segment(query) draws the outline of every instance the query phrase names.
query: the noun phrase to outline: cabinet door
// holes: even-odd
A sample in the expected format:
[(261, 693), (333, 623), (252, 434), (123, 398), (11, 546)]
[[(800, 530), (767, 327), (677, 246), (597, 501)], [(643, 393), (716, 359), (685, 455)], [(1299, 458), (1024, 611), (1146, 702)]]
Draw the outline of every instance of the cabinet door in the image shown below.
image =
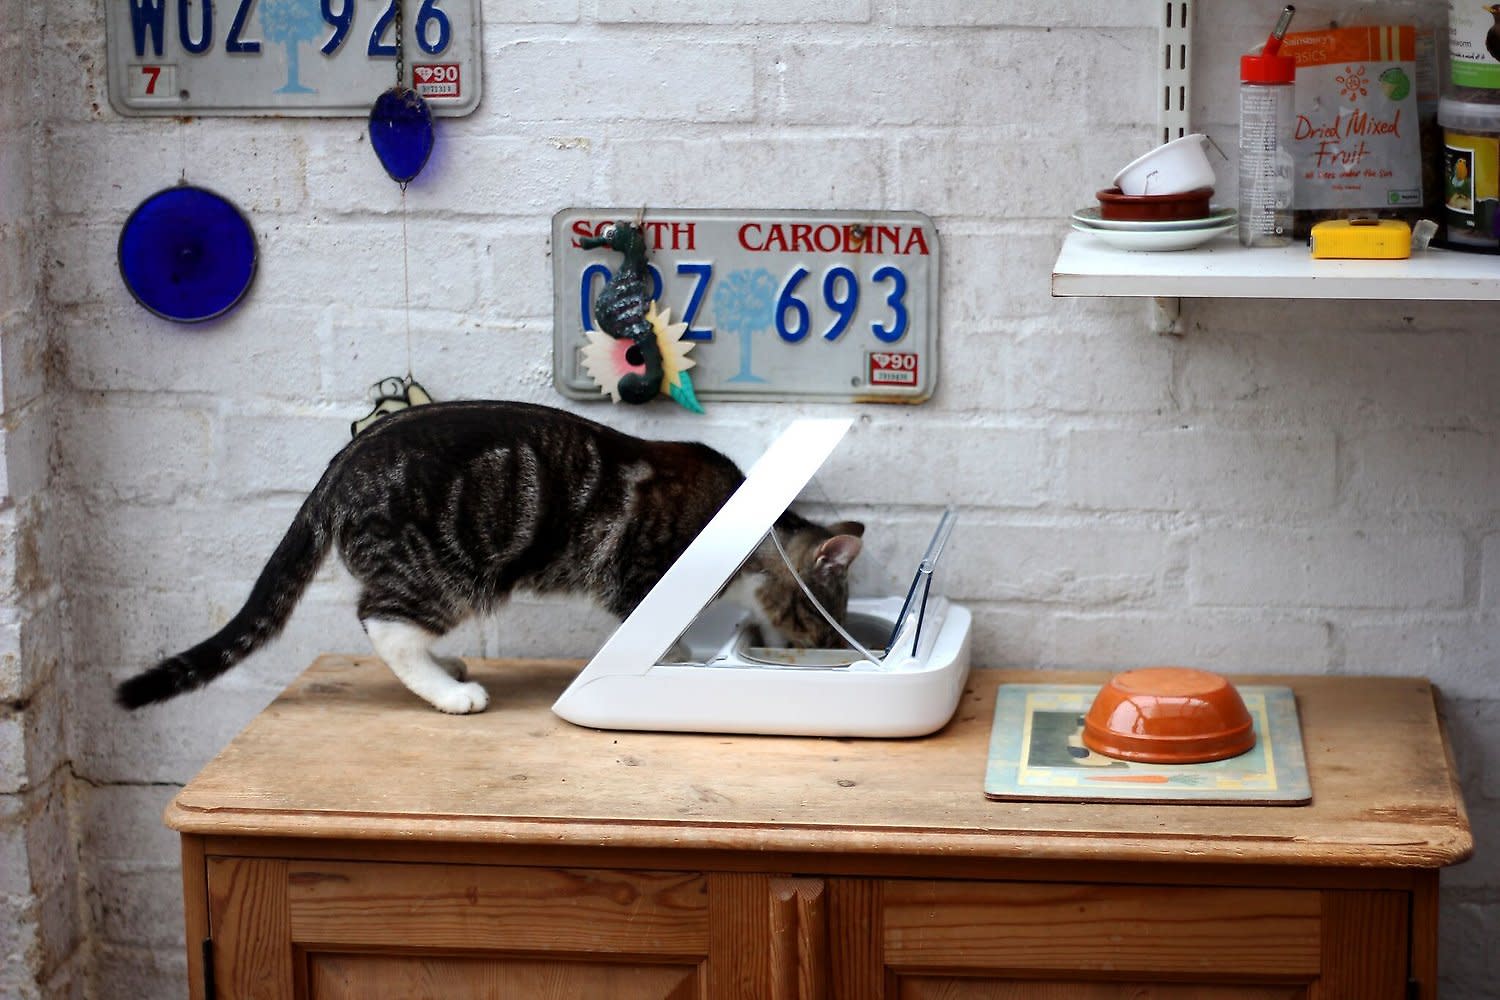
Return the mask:
[[(206, 867), (216, 993), (219, 1000), (397, 1000), (525, 997), (540, 1000), (605, 996), (622, 1000), (696, 1000), (708, 990), (716, 948), (710, 944), (710, 924), (733, 919), (712, 913), (713, 877), (695, 873), (487, 867), (477, 866), (210, 858)], [(734, 973), (734, 957), (722, 956), (720, 973)], [(735, 892), (720, 893), (732, 904)]]
[[(845, 880), (831, 886), (833, 996), (850, 1000), (1058, 1000), (1124, 1000), (1146, 995), (1163, 1000), (1331, 1000), (1345, 998), (1400, 1000), (1406, 996), (1409, 900), (1400, 892), (1025, 883), (1001, 884), (901, 880), (873, 881)], [(860, 949), (856, 927), (875, 928), (876, 947)]]

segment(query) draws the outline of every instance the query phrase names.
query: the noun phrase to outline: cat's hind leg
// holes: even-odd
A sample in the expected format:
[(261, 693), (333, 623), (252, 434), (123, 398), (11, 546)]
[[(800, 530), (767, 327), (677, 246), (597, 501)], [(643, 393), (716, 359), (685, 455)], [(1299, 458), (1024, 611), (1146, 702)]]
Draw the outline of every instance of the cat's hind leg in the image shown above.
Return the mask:
[(478, 683), (466, 682), (452, 675), (448, 665), (433, 656), (429, 648), (439, 636), (411, 622), (396, 619), (369, 617), (362, 622), (375, 650), (407, 688), (441, 711), (453, 714), (465, 714), (483, 711), (489, 702), (487, 692)]

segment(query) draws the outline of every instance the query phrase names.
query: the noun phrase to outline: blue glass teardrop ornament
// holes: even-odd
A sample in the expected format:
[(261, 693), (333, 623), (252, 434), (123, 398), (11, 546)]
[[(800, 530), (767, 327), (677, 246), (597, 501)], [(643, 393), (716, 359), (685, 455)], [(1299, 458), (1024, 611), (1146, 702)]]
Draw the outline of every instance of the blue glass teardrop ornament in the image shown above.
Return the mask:
[(425, 99), (413, 89), (398, 86), (379, 95), (371, 110), (369, 125), (372, 147), (388, 174), (403, 186), (417, 176), (425, 165), (434, 145), (434, 135), (431, 111)]
[(253, 229), (236, 207), (217, 193), (183, 183), (149, 196), (133, 211), (122, 228), (117, 250), (118, 265), (126, 286), (141, 305), (159, 317), (182, 323), (195, 323), (215, 318), (232, 308), (247, 291), (256, 271), (257, 251)]

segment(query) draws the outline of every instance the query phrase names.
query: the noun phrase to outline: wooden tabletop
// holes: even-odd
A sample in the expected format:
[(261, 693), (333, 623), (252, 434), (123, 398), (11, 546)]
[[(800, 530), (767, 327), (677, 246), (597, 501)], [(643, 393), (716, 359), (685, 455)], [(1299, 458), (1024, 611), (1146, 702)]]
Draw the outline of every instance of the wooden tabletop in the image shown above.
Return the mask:
[(549, 661), (471, 661), (471, 674), (492, 694), (488, 711), (472, 716), (444, 716), (410, 694), (383, 665), (370, 657), (322, 656), (177, 796), (165, 814), (169, 827), (194, 834), (620, 847), (923, 855), (946, 857), (1434, 868), (1461, 861), (1472, 852), (1472, 839), (1429, 683), (1412, 678), (1236, 677), (1239, 683), (1287, 684), (1296, 691), (1314, 801), (1304, 807), (997, 802), (982, 792), (996, 689), (1005, 682), (1102, 683), (1108, 674), (975, 670), (952, 723), (934, 736), (909, 740), (823, 739), (596, 731), (564, 722), (548, 710), (581, 664)]

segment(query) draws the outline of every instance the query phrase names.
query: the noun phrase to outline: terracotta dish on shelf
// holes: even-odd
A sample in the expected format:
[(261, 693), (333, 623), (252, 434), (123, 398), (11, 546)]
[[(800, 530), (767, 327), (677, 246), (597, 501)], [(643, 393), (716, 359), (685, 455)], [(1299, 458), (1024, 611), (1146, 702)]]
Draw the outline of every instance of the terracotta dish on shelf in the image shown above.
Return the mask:
[(1210, 214), (1210, 200), (1214, 190), (1211, 186), (1177, 194), (1132, 196), (1123, 194), (1116, 187), (1099, 190), (1097, 194), (1100, 216), (1105, 219), (1142, 221), (1157, 220), (1188, 220), (1202, 218)]
[(1099, 692), (1086, 716), (1082, 739), (1090, 750), (1119, 759), (1160, 764), (1199, 763), (1230, 758), (1251, 750), (1257, 741), (1252, 719), (1239, 693), (1225, 677), (1207, 671), (1178, 667), (1154, 667), (1128, 671), (1114, 676)]

